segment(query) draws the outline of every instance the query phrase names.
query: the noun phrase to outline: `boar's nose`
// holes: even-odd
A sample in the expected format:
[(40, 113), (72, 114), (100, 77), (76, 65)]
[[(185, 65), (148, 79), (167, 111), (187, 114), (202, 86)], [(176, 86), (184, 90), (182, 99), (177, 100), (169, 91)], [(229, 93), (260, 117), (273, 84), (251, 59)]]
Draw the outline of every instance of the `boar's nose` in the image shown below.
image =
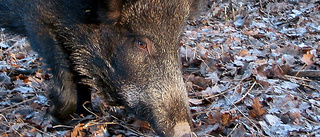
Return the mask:
[(192, 137), (193, 133), (192, 135), (191, 130), (188, 122), (180, 122), (182, 123), (178, 123), (174, 126), (173, 131), (174, 129), (174, 135), (172, 136), (177, 137)]
[(194, 135), (190, 133), (186, 134), (185, 134), (180, 137), (194, 137), (196, 136), (192, 136)]

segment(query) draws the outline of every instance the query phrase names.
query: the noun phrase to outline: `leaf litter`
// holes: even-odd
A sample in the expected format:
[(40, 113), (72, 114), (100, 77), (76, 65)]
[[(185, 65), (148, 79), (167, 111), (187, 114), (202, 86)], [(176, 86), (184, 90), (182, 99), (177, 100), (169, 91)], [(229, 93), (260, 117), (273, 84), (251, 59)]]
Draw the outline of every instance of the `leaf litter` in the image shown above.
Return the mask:
[[(262, 0), (258, 1), (208, 0), (206, 12), (202, 14), (201, 18), (195, 21), (189, 21), (182, 36), (180, 47), (184, 78), (189, 96), (189, 102), (191, 107), (193, 131), (199, 136), (320, 136), (320, 88), (319, 84), (320, 68), (319, 56), (320, 42), (320, 0), (284, 0), (272, 1)], [(107, 106), (100, 98), (99, 94), (93, 94), (93, 102), (101, 112), (90, 117), (79, 117), (83, 121), (73, 126), (59, 125), (53, 125), (48, 114), (47, 83), (51, 78), (50, 70), (43, 69), (45, 65), (37, 54), (31, 50), (26, 38), (13, 35), (6, 34), (1, 31), (0, 42), (0, 128), (1, 136), (114, 136), (118, 137), (125, 136), (155, 136), (149, 124), (122, 114), (122, 108)]]

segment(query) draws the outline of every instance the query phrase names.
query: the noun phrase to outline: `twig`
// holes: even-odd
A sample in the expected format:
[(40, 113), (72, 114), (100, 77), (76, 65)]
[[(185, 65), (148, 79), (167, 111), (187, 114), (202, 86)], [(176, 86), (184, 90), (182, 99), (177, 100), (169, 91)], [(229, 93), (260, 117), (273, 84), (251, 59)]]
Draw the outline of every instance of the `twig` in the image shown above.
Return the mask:
[(302, 95), (306, 100), (307, 98), (307, 96), (300, 90), (302, 89), (296, 88)]
[(31, 101), (36, 99), (39, 97), (33, 97), (33, 98), (25, 100), (19, 103), (6, 107), (0, 110), (0, 114), (1, 113), (9, 109), (20, 105), (29, 101)]
[(73, 126), (61, 125), (57, 125), (53, 126), (53, 128), (75, 128)]
[(95, 125), (114, 125), (118, 123), (113, 122), (102, 122), (104, 123), (98, 122), (91, 122), (91, 121), (87, 123), (86, 124), (84, 127), (87, 127)]
[(27, 127), (36, 129), (37, 131), (48, 136), (50, 136), (54, 137), (56, 135), (52, 135), (45, 132), (35, 127), (28, 124), (26, 124)]
[(90, 113), (93, 114), (97, 119), (99, 116), (90, 110), (84, 105), (91, 102), (89, 101), (85, 101), (87, 102), (84, 102), (82, 106), (83, 106), (85, 110), (86, 110)]
[(146, 135), (145, 135), (142, 133), (133, 129), (132, 129), (129, 127), (117, 121), (122, 121), (120, 120), (116, 117), (112, 115), (110, 116), (116, 120), (115, 122), (114, 120), (115, 123), (127, 129), (136, 134), (140, 136), (148, 136)]
[(243, 100), (249, 93), (250, 92), (251, 92), (253, 87), (256, 85), (256, 81), (255, 80), (253, 84), (250, 88), (242, 98), (235, 102), (233, 103), (236, 104)]
[(195, 132), (191, 132), (192, 136), (193, 137), (198, 137), (198, 136)]
[(320, 132), (320, 129), (317, 130), (309, 134), (306, 135), (310, 136), (314, 136), (316, 134)]
[(303, 71), (301, 70), (305, 68), (307, 64), (304, 64), (300, 69), (295, 75), (296, 76), (298, 76), (300, 72), (301, 71)]
[(0, 122), (0, 124), (1, 124), (11, 129), (15, 132), (20, 136), (24, 136), (18, 132), (15, 128), (13, 128), (7, 120), (5, 116), (2, 114), (0, 114), (0, 116), (2, 116), (8, 124), (6, 124), (2, 122)]
[(288, 74), (293, 75), (294, 75), (298, 77), (319, 77), (320, 75), (320, 71), (318, 70), (303, 70), (299, 69), (301, 70), (293, 70)]
[(261, 10), (263, 8), (262, 3), (262, 2), (263, 1), (259, 0), (260, 8)]
[[(207, 97), (201, 100), (201, 101), (210, 99), (216, 97), (223, 95), (231, 90), (232, 90), (240, 86), (242, 84), (239, 84), (243, 81), (241, 80), (238, 85), (224, 91), (218, 94)], [(192, 114), (192, 116), (194, 116), (206, 113), (207, 111), (211, 111), (209, 110), (205, 109), (207, 110), (204, 110), (204, 111)], [(245, 83), (244, 84), (251, 82), (249, 81)], [(252, 88), (252, 87), (249, 89), (249, 92)], [(246, 93), (245, 97), (247, 95)], [(242, 100), (241, 98), (240, 102)]]
[(312, 80), (303, 78), (295, 76), (285, 75), (283, 76), (287, 77), (292, 78), (305, 81), (309, 81), (310, 82), (314, 80)]
[(8, 124), (9, 123), (6, 117), (2, 114), (0, 114), (0, 116), (2, 116), (5, 120)]
[(248, 121), (254, 125), (258, 132), (258, 133), (262, 135), (261, 131), (260, 130), (256, 124), (242, 112), (234, 103), (231, 103), (231, 102), (224, 94), (225, 99), (234, 106), (239, 112), (240, 114), (241, 112), (241, 116), (242, 114), (244, 118), (245, 117)]
[[(224, 91), (218, 94), (212, 95), (208, 97), (204, 98), (207, 100), (211, 98), (212, 98), (223, 95), (224, 94), (230, 91), (231, 90), (232, 90), (240, 86), (241, 85), (243, 84), (239, 84), (243, 81), (241, 80), (238, 85)], [(251, 82), (249, 81), (244, 84)], [(203, 100), (204, 100), (204, 99), (203, 98)]]
[[(296, 95), (292, 95), (294, 96), (300, 98), (298, 99), (302, 99), (302, 100), (311, 104), (315, 106), (314, 107), (318, 108), (319, 110), (320, 108), (320, 106), (317, 104), (311, 102), (307, 99), (305, 99), (302, 97)], [(293, 94), (289, 93), (292, 91), (287, 90), (277, 86), (273, 86), (276, 88), (278, 88), (282, 90), (283, 91), (284, 91), (289, 94), (291, 95)]]
[(107, 114), (103, 108), (103, 107), (100, 103), (99, 106), (98, 106), (100, 111), (102, 114), (102, 116), (107, 116)]
[[(230, 91), (232, 88), (229, 89), (218, 94), (212, 95), (208, 97), (205, 98), (206, 100), (219, 96), (224, 94)], [(203, 100), (204, 100), (204, 99), (203, 98)]]
[(304, 118), (308, 121), (313, 124), (320, 125), (320, 123), (313, 121), (307, 118), (302, 115), (299, 115)]
[(237, 123), (233, 129), (232, 128), (232, 132), (231, 130), (230, 133), (226, 136), (229, 137), (230, 137), (233, 132), (234, 132), (237, 127), (238, 127), (239, 123)]

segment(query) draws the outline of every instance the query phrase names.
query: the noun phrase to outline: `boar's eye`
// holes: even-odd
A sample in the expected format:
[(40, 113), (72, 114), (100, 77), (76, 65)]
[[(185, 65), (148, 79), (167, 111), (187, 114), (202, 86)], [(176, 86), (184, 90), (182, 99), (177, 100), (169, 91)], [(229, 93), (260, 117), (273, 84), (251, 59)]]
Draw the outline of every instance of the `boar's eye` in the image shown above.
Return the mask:
[(151, 41), (147, 38), (139, 38), (141, 39), (137, 39), (134, 41), (134, 45), (140, 49), (142, 49), (142, 50), (147, 52), (150, 56), (155, 56), (156, 54), (153, 42)]
[(139, 47), (143, 49), (147, 50), (147, 43), (140, 41), (136, 41), (135, 44)]

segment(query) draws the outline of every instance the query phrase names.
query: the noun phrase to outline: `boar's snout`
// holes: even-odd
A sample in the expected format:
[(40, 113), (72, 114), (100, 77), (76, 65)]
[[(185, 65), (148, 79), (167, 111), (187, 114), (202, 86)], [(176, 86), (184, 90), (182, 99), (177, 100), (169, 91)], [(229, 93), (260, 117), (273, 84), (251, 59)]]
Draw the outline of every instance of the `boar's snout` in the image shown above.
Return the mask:
[(174, 126), (172, 134), (173, 133), (174, 133), (173, 137), (192, 137), (191, 130), (188, 122), (181, 122), (183, 123), (178, 123)]
[[(127, 108), (136, 115), (139, 119), (149, 121), (153, 129), (161, 136), (176, 137), (180, 137), (186, 135), (190, 135), (191, 131), (189, 124), (190, 118), (189, 114), (189, 110), (186, 90), (184, 86), (183, 81), (181, 77), (174, 77), (166, 76), (170, 78), (160, 79), (153, 79), (149, 78), (147, 82), (145, 82), (149, 84), (142, 84), (141, 86), (135, 85), (126, 85), (122, 86), (124, 102), (124, 104), (128, 105)], [(173, 69), (178, 73), (180, 72), (179, 69)], [(169, 75), (169, 72), (166, 74)]]

